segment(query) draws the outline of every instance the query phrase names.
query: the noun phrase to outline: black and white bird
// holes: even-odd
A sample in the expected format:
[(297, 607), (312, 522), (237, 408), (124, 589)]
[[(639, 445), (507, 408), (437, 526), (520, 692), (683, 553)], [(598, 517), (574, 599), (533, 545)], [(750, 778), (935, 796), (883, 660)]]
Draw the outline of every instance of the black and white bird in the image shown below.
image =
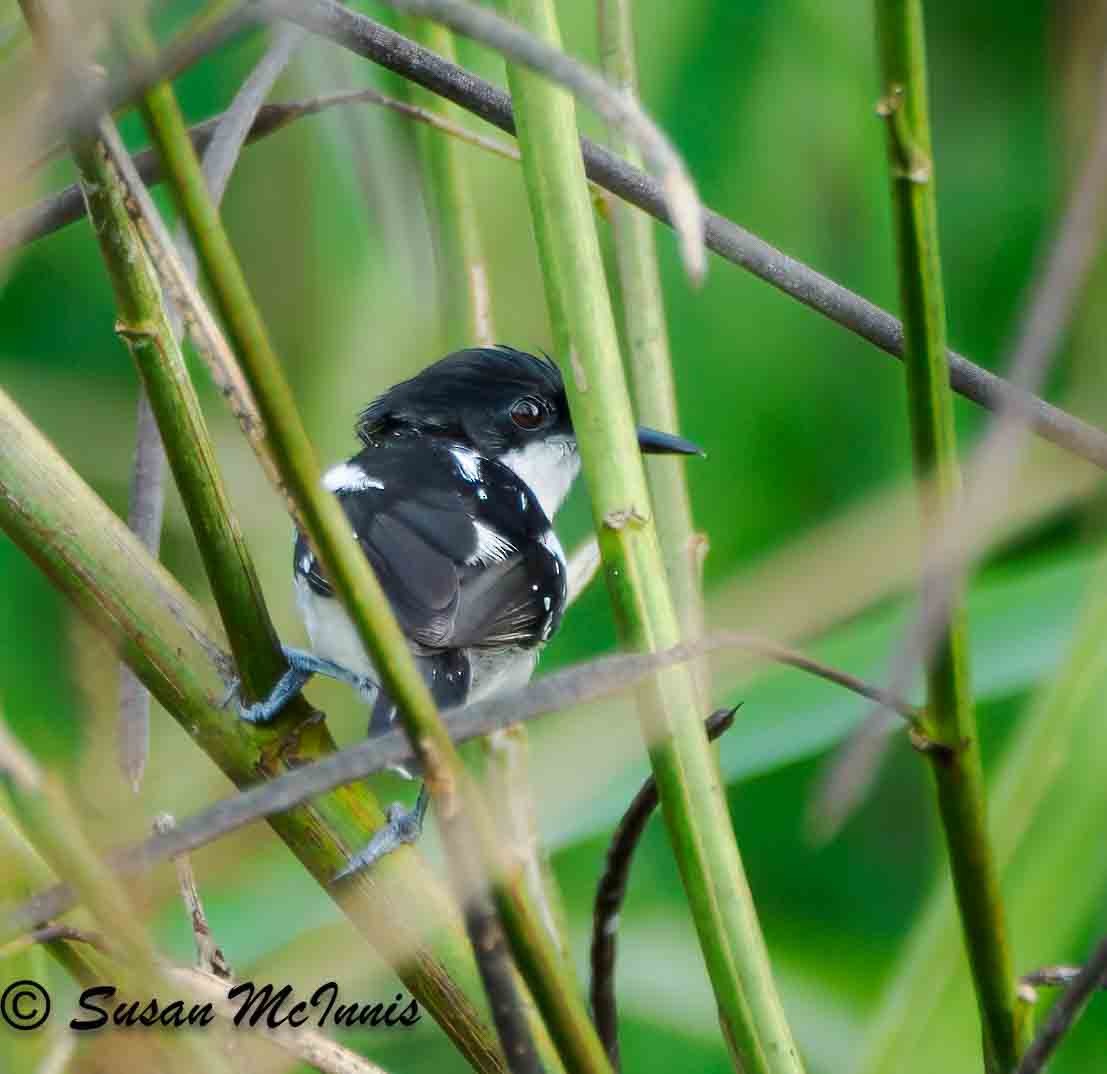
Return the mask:
[[(439, 708), (449, 709), (528, 682), (541, 648), (559, 626), (566, 600), (566, 559), (551, 522), (579, 473), (580, 463), (561, 374), (553, 362), (504, 346), (456, 351), (385, 393), (362, 412), (355, 429), (364, 447), (351, 459), (327, 471), (323, 482), (338, 498), (408, 640), (415, 659)], [(285, 649), (290, 668), (267, 700), (241, 710), (250, 721), (270, 720), (313, 674), (321, 673), (353, 684), (371, 705), (369, 736), (388, 731), (397, 716), (393, 702), (379, 687), (371, 662), (303, 534), (296, 535), (293, 564), (296, 598), (313, 650)], [(391, 807), (388, 824), (340, 875), (365, 865), (419, 834), (428, 799), (424, 787), (413, 810)], [(701, 454), (699, 447), (681, 438), (640, 427), (637, 440), (645, 453)]]

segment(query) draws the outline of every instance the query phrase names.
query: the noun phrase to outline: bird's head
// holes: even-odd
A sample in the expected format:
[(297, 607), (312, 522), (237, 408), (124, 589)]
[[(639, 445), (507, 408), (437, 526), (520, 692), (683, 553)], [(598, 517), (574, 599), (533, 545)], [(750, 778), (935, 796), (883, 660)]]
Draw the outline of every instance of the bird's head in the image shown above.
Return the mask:
[[(369, 447), (393, 437), (417, 436), (438, 437), (510, 467), (533, 489), (551, 519), (579, 471), (579, 457), (561, 373), (552, 361), (504, 346), (465, 349), (449, 355), (393, 388), (369, 405), (360, 416), (356, 432)], [(641, 427), (638, 431), (639, 446), (646, 453), (702, 454), (698, 446), (682, 438)]]

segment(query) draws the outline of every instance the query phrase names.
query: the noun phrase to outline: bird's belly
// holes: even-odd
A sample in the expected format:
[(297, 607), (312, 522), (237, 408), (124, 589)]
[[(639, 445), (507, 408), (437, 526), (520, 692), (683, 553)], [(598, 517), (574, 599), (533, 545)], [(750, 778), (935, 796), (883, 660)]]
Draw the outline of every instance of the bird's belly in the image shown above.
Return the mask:
[[(297, 576), (295, 582), (296, 600), (310, 640), (312, 649), (317, 655), (377, 681), (377, 674), (352, 622), (337, 599), (322, 596), (314, 591), (302, 576)], [(468, 654), (470, 669), (470, 682), (466, 702), (480, 700), (500, 691), (518, 689), (527, 685), (533, 673), (538, 657), (538, 648), (511, 648), (493, 650), (469, 649)]]
[(533, 673), (538, 657), (538, 648), (524, 649), (516, 647), (510, 649), (492, 650), (471, 650), (469, 654), (470, 670), (470, 686), (468, 696), (469, 702), (481, 700), (495, 693), (519, 689), (527, 685)]
[(314, 591), (303, 576), (297, 575), (295, 581), (296, 601), (314, 652), (319, 656), (357, 673), (376, 679), (375, 671), (355, 628), (337, 598), (322, 596)]

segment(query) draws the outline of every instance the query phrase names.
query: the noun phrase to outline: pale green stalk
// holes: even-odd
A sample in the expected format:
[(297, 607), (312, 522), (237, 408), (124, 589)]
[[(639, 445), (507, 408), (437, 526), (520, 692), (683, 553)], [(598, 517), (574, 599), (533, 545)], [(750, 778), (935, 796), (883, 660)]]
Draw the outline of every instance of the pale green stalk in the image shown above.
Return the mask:
[[(558, 354), (562, 363), (620, 638), (635, 649), (664, 648), (681, 636), (653, 523), (582, 164), (573, 100), (535, 73), (508, 65), (535, 231)], [(641, 696), (643, 725), (668, 827), (735, 1064), (747, 1074), (794, 1074), (802, 1068), (771, 977), (767, 954), (733, 834), (719, 773), (704, 733), (694, 682), (686, 668), (661, 673)], [(515, 22), (556, 47), (559, 33), (552, 0), (508, 0), (506, 7)]]
[[(454, 138), (442, 138), (427, 130), (419, 129), (419, 141), (430, 184), (442, 257), (441, 285), (444, 291), (444, 305), (447, 345), (450, 350), (476, 345), (490, 345), (496, 343), (488, 269), (470, 175), (462, 154), (461, 146)], [(451, 62), (457, 62), (452, 32), (445, 27), (422, 18), (407, 16), (405, 20), (410, 37)], [(427, 112), (448, 121), (453, 119), (457, 108), (443, 98), (412, 85), (412, 101)]]
[[(677, 400), (652, 219), (620, 199), (613, 198), (608, 200), (615, 238), (615, 249), (622, 303), (630, 385), (639, 420), (646, 425), (671, 433), (678, 432)], [(673, 600), (686, 641), (701, 636), (704, 628), (701, 576), (707, 538), (695, 531), (685, 473), (685, 462), (681, 457), (657, 455), (646, 459), (646, 471), (658, 534)], [(600, 50), (604, 71), (614, 86), (634, 94), (638, 92), (632, 0), (598, 0)], [(644, 166), (639, 148), (615, 126), (608, 131), (612, 149), (636, 169)], [(701, 685), (707, 687), (706, 666), (701, 667)]]
[[(876, 0), (875, 8), (883, 88), (881, 111), (886, 119), (904, 334), (904, 354), (912, 444), (922, 517), (930, 533), (938, 532), (934, 524), (958, 508), (960, 481), (946, 353), (946, 323), (939, 251), (927, 98), (924, 37), (921, 0)], [(951, 865), (952, 875), (984, 1030), (986, 1062), (990, 1069), (1007, 1073), (1015, 1068), (1021, 1050), (1015, 1008), (1015, 983), (996, 864), (988, 836), (982, 769), (970, 681), (966, 618), (958, 595), (951, 603), (948, 625), (936, 642), (927, 667), (927, 710), (923, 723)]]
[[(445, 332), (448, 350), (477, 345), (489, 346), (496, 342), (488, 268), (470, 174), (460, 139), (441, 136), (441, 130), (421, 124), (418, 133), (436, 216), (441, 258), (440, 284), (444, 291)], [(488, 790), (512, 857), (520, 863), (526, 885), (551, 935), (567, 960), (569, 956), (563, 901), (547, 857), (541, 846), (530, 768), (530, 749), (527, 729), (520, 725), (496, 732), (484, 740)], [(451, 62), (457, 62), (452, 32), (436, 22), (408, 15), (403, 19), (411, 38)], [(441, 97), (412, 84), (412, 101), (428, 115), (449, 123), (456, 123), (456, 107)]]
[(156, 275), (127, 211), (123, 185), (110, 164), (102, 144), (86, 141), (73, 146), (90, 218), (114, 289), (117, 307), (116, 330), (129, 349), (149, 397), (176, 484), (180, 492), (242, 680), (244, 695), (253, 700), (266, 696), (286, 667), (252, 562), (220, 474), (212, 441), (184, 360), (165, 313)]

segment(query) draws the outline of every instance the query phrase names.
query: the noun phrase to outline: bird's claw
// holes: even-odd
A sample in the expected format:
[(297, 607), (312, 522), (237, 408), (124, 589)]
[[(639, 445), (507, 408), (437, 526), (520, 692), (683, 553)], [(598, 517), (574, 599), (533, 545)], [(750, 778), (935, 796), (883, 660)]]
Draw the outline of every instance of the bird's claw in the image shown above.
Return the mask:
[(371, 866), (385, 856), (401, 846), (414, 844), (421, 834), (429, 801), (428, 794), (424, 785), (414, 806), (409, 809), (398, 803), (391, 804), (386, 811), (387, 823), (375, 832), (370, 841), (361, 851), (351, 857), (344, 867), (335, 875), (334, 881), (342, 880), (365, 868)]
[(234, 676), (227, 685), (226, 691), (219, 703), (219, 708), (225, 710), (231, 706), (232, 702), (240, 701), (241, 679)]
[(247, 706), (241, 702), (240, 690), (241, 682), (236, 678), (231, 684), (223, 703), (225, 707), (236, 701), (239, 718), (252, 723), (265, 723), (275, 718), (291, 700), (297, 696), (310, 678), (316, 674), (321, 674), (349, 684), (368, 700), (372, 699), (377, 685), (367, 676), (357, 673), (307, 651), (286, 647), (283, 651), (288, 667), (267, 697)]

